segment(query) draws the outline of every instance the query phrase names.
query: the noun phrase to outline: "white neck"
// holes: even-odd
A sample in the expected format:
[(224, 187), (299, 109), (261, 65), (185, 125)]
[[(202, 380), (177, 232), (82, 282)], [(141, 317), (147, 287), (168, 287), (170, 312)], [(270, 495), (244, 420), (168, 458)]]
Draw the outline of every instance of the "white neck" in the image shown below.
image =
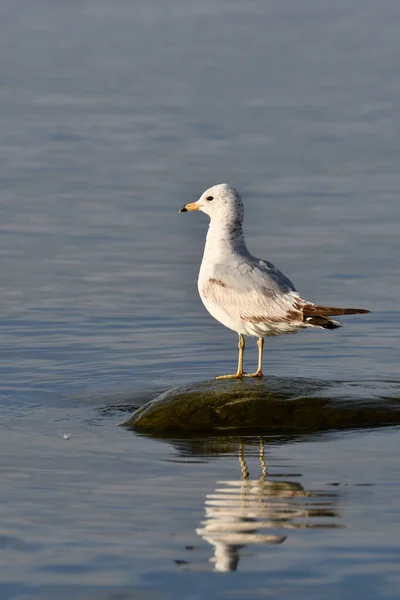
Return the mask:
[(210, 221), (210, 223), (206, 239), (203, 259), (210, 259), (214, 262), (223, 259), (226, 254), (239, 253), (243, 255), (249, 255), (244, 238), (242, 229), (242, 225), (240, 221), (231, 222), (227, 220), (223, 222), (219, 221)]

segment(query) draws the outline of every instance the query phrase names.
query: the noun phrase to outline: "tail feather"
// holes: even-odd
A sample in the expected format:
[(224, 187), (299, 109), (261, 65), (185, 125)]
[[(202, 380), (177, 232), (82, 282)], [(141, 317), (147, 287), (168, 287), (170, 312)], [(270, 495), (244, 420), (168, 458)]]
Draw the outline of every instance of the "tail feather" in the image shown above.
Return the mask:
[(342, 326), (341, 322), (327, 317), (350, 314), (363, 314), (371, 312), (365, 309), (345, 308), (319, 306), (312, 304), (306, 304), (303, 308), (303, 318), (304, 322), (311, 326), (324, 328), (327, 329), (335, 329)]
[(335, 307), (321, 306), (310, 304), (306, 304), (303, 309), (303, 313), (305, 318), (310, 317), (325, 317), (341, 315), (352, 314), (363, 314), (370, 313), (370, 311), (366, 309), (352, 308), (341, 308)]

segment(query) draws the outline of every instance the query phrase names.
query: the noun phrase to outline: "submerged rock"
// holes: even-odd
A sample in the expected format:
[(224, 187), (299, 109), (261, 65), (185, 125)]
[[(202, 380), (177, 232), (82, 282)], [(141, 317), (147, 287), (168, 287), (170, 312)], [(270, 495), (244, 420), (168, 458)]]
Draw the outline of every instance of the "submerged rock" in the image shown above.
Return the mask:
[(313, 432), (340, 429), (400, 424), (400, 391), (395, 398), (386, 396), (383, 383), (380, 396), (378, 388), (355, 383), (328, 382), (304, 379), (286, 379), (271, 377), (260, 380), (236, 380), (208, 381), (187, 385), (167, 391), (137, 410), (123, 425), (134, 430), (156, 434), (202, 432), (214, 432), (225, 429), (260, 430), (274, 432)]

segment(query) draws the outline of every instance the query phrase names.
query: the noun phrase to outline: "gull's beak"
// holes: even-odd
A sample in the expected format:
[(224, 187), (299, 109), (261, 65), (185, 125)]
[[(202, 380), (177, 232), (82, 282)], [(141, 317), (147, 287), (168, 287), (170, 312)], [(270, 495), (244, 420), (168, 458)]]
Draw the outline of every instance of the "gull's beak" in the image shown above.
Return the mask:
[(179, 215), (181, 213), (192, 211), (199, 210), (199, 207), (197, 203), (196, 202), (192, 202), (183, 206), (179, 211)]

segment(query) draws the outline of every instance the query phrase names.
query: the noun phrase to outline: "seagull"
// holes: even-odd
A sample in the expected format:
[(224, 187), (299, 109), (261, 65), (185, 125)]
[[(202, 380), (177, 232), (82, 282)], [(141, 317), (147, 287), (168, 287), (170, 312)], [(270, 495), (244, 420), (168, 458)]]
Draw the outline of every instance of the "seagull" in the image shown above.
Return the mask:
[[(299, 329), (310, 328), (335, 329), (341, 326), (341, 322), (330, 318), (338, 315), (370, 313), (367, 309), (333, 307), (316, 305), (302, 298), (297, 292), (292, 282), (271, 263), (253, 256), (247, 249), (242, 228), (244, 212), (241, 194), (229, 184), (223, 183), (207, 189), (196, 202), (188, 203), (180, 209), (179, 213), (199, 210), (211, 217), (198, 279), (198, 288), (201, 300), (210, 314), (228, 328), (238, 333), (238, 364), (236, 373), (220, 376), (215, 379), (240, 379), (244, 377), (254, 377), (259, 378), (263, 377), (262, 366), (264, 337), (284, 334), (294, 332)], [(245, 345), (244, 335), (258, 338), (258, 364), (256, 372), (247, 374), (243, 369), (243, 361)]]

